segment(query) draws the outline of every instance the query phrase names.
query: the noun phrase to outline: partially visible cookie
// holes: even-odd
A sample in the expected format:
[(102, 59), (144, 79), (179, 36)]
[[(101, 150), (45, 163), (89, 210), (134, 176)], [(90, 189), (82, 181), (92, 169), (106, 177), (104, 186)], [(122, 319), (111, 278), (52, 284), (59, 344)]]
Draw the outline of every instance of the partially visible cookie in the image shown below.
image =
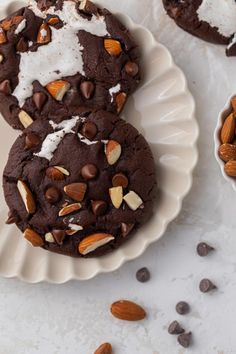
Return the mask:
[(6, 200), (10, 210), (8, 223), (15, 223), (24, 234), (25, 238), (35, 246), (40, 246), (50, 251), (77, 257), (100, 256), (117, 248), (132, 236), (139, 227), (151, 217), (153, 210), (153, 203), (156, 192), (156, 180), (154, 160), (149, 147), (143, 136), (133, 127), (115, 115), (104, 111), (87, 111), (83, 114), (70, 117), (58, 124), (48, 121), (37, 120), (17, 139), (11, 150), (8, 162), (4, 171), (3, 186)]
[[(21, 9), (6, 19), (0, 22), (0, 111), (11, 126), (18, 129), (22, 129), (28, 126), (35, 119), (45, 118), (53, 120), (59, 117), (63, 118), (69, 115), (76, 109), (81, 106), (107, 110), (116, 113), (120, 113), (124, 106), (129, 95), (134, 92), (140, 80), (139, 53), (137, 45), (129, 32), (118, 19), (107, 10), (99, 8), (88, 0), (75, 1), (71, 0), (30, 0), (30, 6)], [(29, 117), (24, 120), (25, 111)]]
[(163, 0), (164, 6), (169, 16), (174, 19), (177, 25), (194, 35), (202, 39), (213, 43), (222, 44), (228, 44), (236, 31), (236, 4), (235, 0), (228, 0), (224, 1), (220, 0)]

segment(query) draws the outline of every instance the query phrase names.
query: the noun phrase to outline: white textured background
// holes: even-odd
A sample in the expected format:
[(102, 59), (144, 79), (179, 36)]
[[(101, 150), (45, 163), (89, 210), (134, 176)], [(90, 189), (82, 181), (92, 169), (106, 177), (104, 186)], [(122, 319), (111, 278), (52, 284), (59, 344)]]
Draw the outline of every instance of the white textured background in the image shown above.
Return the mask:
[[(92, 354), (98, 345), (105, 341), (109, 341), (114, 345), (114, 354), (182, 354), (186, 352), (196, 354), (236, 354), (236, 337), (235, 333), (236, 317), (236, 195), (222, 178), (213, 154), (213, 131), (216, 124), (217, 115), (229, 95), (236, 92), (236, 58), (229, 59), (225, 57), (223, 48), (204, 43), (181, 31), (165, 14), (160, 0), (104, 0), (99, 2), (112, 10), (122, 11), (151, 30), (157, 39), (168, 47), (172, 53), (176, 62), (186, 74), (190, 88), (197, 102), (197, 116), (201, 131), (199, 144), (200, 158), (198, 166), (195, 171), (193, 188), (184, 203), (182, 212), (176, 221), (171, 224), (164, 238), (153, 246), (139, 259), (124, 266), (114, 274), (102, 275), (89, 282), (72, 282), (59, 286), (45, 284), (29, 285), (16, 280), (0, 279), (0, 354)], [(138, 324), (118, 322), (109, 315), (109, 305), (114, 301), (121, 298), (132, 299), (142, 304), (148, 311), (148, 319)], [(187, 352), (176, 344), (176, 338), (167, 334), (167, 325), (174, 319), (179, 319), (185, 328), (193, 331), (193, 346)], [(216, 247), (217, 251), (204, 259), (197, 256), (195, 250), (196, 244), (201, 240), (208, 241)], [(201, 294), (197, 287), (202, 277), (209, 277), (219, 286), (219, 290), (213, 294)], [(152, 280), (146, 284), (139, 284), (135, 278), (135, 271), (142, 266), (148, 266), (152, 273)], [(189, 315), (182, 317), (176, 314), (174, 309), (176, 302), (185, 299), (191, 304), (192, 311)], [(0, 0), (2, 5), (9, 0)]]

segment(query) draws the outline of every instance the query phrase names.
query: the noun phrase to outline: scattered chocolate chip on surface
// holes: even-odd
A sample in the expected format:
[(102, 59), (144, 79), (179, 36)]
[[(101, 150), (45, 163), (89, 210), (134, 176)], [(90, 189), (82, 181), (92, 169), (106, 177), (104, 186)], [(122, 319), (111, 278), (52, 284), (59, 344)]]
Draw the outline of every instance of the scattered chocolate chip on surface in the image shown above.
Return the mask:
[(142, 267), (144, 268), (139, 269), (136, 274), (136, 278), (139, 282), (144, 283), (149, 281), (151, 276), (150, 273), (150, 272), (146, 267)]
[(190, 307), (188, 303), (184, 301), (180, 301), (182, 302), (178, 302), (176, 305), (176, 312), (181, 315), (185, 315), (185, 314), (189, 313), (190, 309)]
[(199, 288), (201, 292), (206, 293), (207, 293), (213, 290), (217, 289), (217, 287), (213, 284), (211, 280), (207, 279), (202, 279), (199, 285)]
[(207, 256), (210, 252), (214, 251), (214, 248), (206, 243), (204, 242), (202, 242), (197, 245), (197, 252), (199, 256), (203, 257)]
[(168, 329), (168, 333), (172, 335), (175, 335), (184, 333), (185, 331), (181, 325), (180, 325), (178, 321), (174, 321), (169, 325)]
[(192, 338), (192, 333), (190, 332), (186, 333), (183, 333), (178, 336), (178, 342), (182, 347), (187, 348), (190, 346)]

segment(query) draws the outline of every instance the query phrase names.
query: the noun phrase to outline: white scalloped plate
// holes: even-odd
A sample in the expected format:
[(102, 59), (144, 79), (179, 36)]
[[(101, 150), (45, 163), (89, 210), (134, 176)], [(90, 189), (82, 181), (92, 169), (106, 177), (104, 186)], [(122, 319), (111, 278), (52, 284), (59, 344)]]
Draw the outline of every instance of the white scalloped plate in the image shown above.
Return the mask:
[[(177, 216), (181, 209), (183, 199), (191, 188), (192, 182), (192, 172), (198, 157), (196, 143), (198, 136), (198, 126), (195, 119), (195, 103), (187, 87), (186, 80), (181, 70), (174, 65), (171, 55), (164, 46), (156, 42), (151, 33), (143, 27), (135, 24), (126, 16), (118, 14), (123, 23), (130, 29), (142, 48), (144, 78), (143, 83), (137, 92), (130, 98), (124, 113), (124, 117), (141, 131), (151, 146), (155, 158), (159, 188), (159, 193), (155, 207), (154, 217), (128, 242), (113, 253), (98, 259), (76, 259), (51, 253), (38, 248), (34, 248), (27, 243), (15, 226), (8, 226), (4, 223), (7, 216), (7, 208), (1, 190), (0, 195), (0, 274), (5, 277), (17, 277), (25, 281), (33, 283), (44, 281), (56, 283), (63, 283), (72, 279), (85, 280), (93, 277), (102, 272), (110, 272), (116, 270), (125, 262), (136, 258), (142, 254), (149, 245), (162, 237), (168, 224)], [(1, 172), (6, 162), (8, 152), (17, 134), (1, 118), (0, 123), (1, 155), (0, 166)], [(1, 18), (23, 4), (17, 1), (7, 6), (0, 14)]]

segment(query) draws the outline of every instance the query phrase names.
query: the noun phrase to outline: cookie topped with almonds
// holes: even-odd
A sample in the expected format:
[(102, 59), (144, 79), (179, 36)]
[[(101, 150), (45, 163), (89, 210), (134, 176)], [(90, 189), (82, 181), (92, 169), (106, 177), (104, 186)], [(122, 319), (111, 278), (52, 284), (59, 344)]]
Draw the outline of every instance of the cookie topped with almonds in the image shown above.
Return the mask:
[(57, 124), (52, 121), (37, 120), (17, 139), (11, 150), (7, 164), (4, 171), (3, 184), (6, 201), (10, 209), (8, 223), (15, 223), (23, 233), (25, 238), (34, 246), (40, 246), (51, 251), (77, 257), (100, 256), (117, 248), (132, 236), (139, 227), (151, 217), (153, 209), (153, 204), (156, 193), (156, 184), (155, 165), (151, 151), (144, 137), (132, 126), (113, 114), (103, 111), (86, 111), (70, 117)]
[(30, 0), (30, 6), (21, 9), (0, 22), (0, 111), (9, 124), (14, 128), (21, 129), (28, 127), (35, 119), (45, 118), (51, 120), (73, 114), (74, 110), (81, 106), (99, 109), (104, 109), (116, 113), (121, 112), (130, 94), (134, 92), (140, 81), (139, 56), (138, 47), (129, 32), (119, 20), (106, 9), (100, 9), (88, 0)]

